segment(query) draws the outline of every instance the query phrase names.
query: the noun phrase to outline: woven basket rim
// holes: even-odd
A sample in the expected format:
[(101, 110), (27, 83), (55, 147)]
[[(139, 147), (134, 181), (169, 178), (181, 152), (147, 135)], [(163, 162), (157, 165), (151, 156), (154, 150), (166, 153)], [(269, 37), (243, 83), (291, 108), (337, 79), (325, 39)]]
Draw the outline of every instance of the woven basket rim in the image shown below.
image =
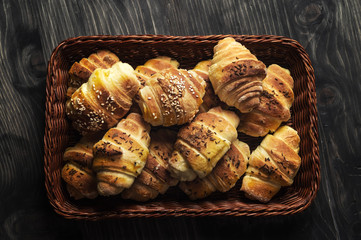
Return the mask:
[[(314, 70), (308, 55), (303, 47), (296, 40), (282, 36), (272, 35), (235, 35), (231, 34), (223, 35), (192, 35), (186, 36), (156, 35), (149, 34), (145, 35), (97, 35), (81, 36), (69, 38), (61, 42), (54, 49), (48, 63), (48, 69), (46, 88), (45, 124), (44, 145), (44, 156), (45, 186), (47, 190), (47, 195), (50, 203), (56, 212), (66, 218), (95, 220), (107, 218), (132, 217), (150, 217), (173, 216), (203, 216), (269, 216), (295, 214), (304, 211), (311, 203), (316, 196), (320, 182), (320, 168), (319, 157), (318, 134), (316, 99)], [(139, 211), (126, 211), (94, 212), (90, 213), (86, 212), (75, 212), (71, 209), (63, 206), (56, 198), (53, 191), (53, 185), (49, 176), (50, 172), (50, 159), (52, 150), (48, 143), (50, 139), (49, 132), (51, 126), (49, 119), (52, 115), (49, 100), (52, 93), (53, 81), (57, 73), (55, 67), (58, 55), (66, 47), (80, 42), (103, 41), (128, 41), (141, 42), (164, 41), (192, 41), (196, 42), (207, 41), (217, 41), (226, 37), (232, 37), (242, 42), (249, 43), (261, 43), (265, 41), (269, 41), (276, 44), (290, 45), (296, 49), (308, 74), (307, 79), (308, 86), (311, 91), (307, 92), (310, 98), (308, 103), (312, 113), (310, 116), (310, 137), (312, 140), (312, 152), (313, 162), (315, 169), (314, 176), (310, 193), (304, 198), (296, 204), (282, 209), (276, 209), (260, 203), (250, 204), (246, 207), (241, 206), (231, 209), (226, 208), (208, 209), (170, 209)]]

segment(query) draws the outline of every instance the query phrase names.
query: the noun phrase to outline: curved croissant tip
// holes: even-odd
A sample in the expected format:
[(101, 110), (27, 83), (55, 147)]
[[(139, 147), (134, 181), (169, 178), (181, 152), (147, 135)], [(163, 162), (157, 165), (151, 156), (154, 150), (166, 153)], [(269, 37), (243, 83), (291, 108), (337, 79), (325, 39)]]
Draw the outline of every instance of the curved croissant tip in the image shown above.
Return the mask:
[(123, 190), (123, 188), (118, 188), (108, 183), (104, 182), (99, 182), (97, 186), (98, 193), (103, 196), (107, 196), (116, 195), (122, 192)]

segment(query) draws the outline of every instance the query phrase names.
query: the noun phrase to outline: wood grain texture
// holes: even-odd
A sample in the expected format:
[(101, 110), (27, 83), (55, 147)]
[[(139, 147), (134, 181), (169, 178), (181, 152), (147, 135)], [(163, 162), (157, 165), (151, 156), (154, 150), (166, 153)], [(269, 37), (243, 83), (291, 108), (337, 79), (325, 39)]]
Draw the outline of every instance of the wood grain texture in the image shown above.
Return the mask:
[[(0, 4), (0, 218), (0, 239), (167, 239), (228, 239), (235, 238), (270, 239), (275, 238), (290, 239), (361, 239), (361, 233), (361, 127), (361, 67), (361, 4), (360, 0), (338, 1), (334, 0), (278, 1), (265, 1), (247, 0), (243, 1), (193, 0), (142, 0), (70, 1), (62, 0), (52, 1), (41, 0), (37, 1), (3, 0)], [(92, 222), (66, 220), (54, 213), (47, 200), (44, 185), (43, 154), (44, 113), (46, 66), (52, 51), (60, 42), (70, 37), (97, 34), (159, 34), (182, 35), (233, 34), (270, 34), (287, 36), (300, 42), (309, 54), (315, 70), (319, 117), (321, 172), (322, 176), (321, 187), (313, 204), (305, 212), (293, 216), (262, 218), (175, 218), (115, 220)]]

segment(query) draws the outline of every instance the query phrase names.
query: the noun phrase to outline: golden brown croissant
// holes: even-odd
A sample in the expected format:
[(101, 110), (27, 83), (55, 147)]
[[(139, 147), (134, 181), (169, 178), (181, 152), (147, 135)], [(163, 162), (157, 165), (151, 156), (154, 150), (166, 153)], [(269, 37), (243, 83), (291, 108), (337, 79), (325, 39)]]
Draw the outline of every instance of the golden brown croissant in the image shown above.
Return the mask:
[(196, 178), (195, 180), (187, 182), (181, 182), (179, 186), (189, 197), (192, 200), (203, 198), (208, 196), (215, 191), (226, 192), (233, 188), (241, 176), (245, 173), (247, 166), (248, 160), (250, 155), (250, 151), (249, 147), (246, 143), (236, 140), (232, 143), (231, 147), (223, 157), (217, 164), (214, 168), (210, 174), (203, 178)]
[(198, 177), (202, 178), (209, 174), (217, 163), (229, 149), (232, 142), (237, 139), (237, 131), (236, 129), (239, 122), (238, 116), (233, 112), (227, 110), (223, 110), (221, 107), (211, 108), (208, 112), (198, 114), (194, 120), (189, 124), (181, 128), (178, 134), (178, 138), (174, 146), (174, 150), (169, 161), (171, 173), (176, 178), (182, 181), (191, 181)]
[(100, 50), (95, 53), (91, 54), (88, 58), (84, 58), (79, 61), (74, 63), (71, 67), (69, 71), (69, 75), (70, 77), (69, 81), (68, 86), (67, 96), (70, 97), (76, 89), (80, 87), (83, 83), (87, 82), (89, 78), (96, 68), (100, 68), (105, 69), (109, 68), (116, 63), (119, 62), (119, 58), (113, 53), (108, 50)]
[(96, 143), (93, 148), (94, 156), (93, 165), (93, 169), (97, 174), (98, 185), (97, 186), (99, 194), (106, 196), (119, 194), (124, 188), (128, 188), (133, 184), (134, 180), (141, 172), (147, 159), (149, 151), (150, 135), (149, 137), (150, 126), (142, 119), (141, 115), (134, 113), (130, 113), (127, 117), (119, 122), (117, 126), (107, 131), (102, 140)]
[(232, 38), (228, 37), (218, 42), (214, 49), (214, 55), (212, 60), (212, 64), (209, 69), (209, 77), (215, 92), (219, 96), (220, 100), (226, 103), (230, 106), (234, 106), (242, 113), (251, 111), (254, 108), (261, 103), (259, 99), (262, 91), (262, 81), (266, 74), (266, 66), (260, 61), (244, 46), (236, 41)]
[(66, 163), (62, 170), (62, 177), (67, 184), (67, 188), (71, 196), (76, 199), (85, 198), (83, 197), (92, 199), (98, 196), (96, 185), (96, 180), (95, 175), (91, 168), (93, 159), (93, 154), (92, 149), (95, 141), (86, 138), (82, 138), (75, 146), (67, 148), (64, 154), (63, 159)]
[(144, 119), (152, 125), (157, 126), (163, 125), (164, 126), (181, 125), (192, 120), (198, 111), (199, 107), (202, 103), (202, 99), (205, 92), (205, 81), (195, 71), (180, 69), (171, 68), (158, 72), (150, 77), (146, 82), (144, 88), (140, 89), (138, 95), (138, 103), (143, 114)]
[(138, 201), (147, 201), (156, 198), (159, 194), (163, 194), (167, 191), (169, 187), (177, 184), (178, 182), (176, 179), (172, 178), (168, 169), (168, 159), (171, 155), (173, 149), (173, 145), (176, 139), (177, 134), (175, 131), (164, 128), (151, 132), (151, 141), (149, 149), (149, 153), (147, 161), (145, 167), (141, 173), (136, 179), (133, 184), (129, 189), (125, 189), (122, 193), (122, 197), (126, 199), (132, 199)]
[(214, 107), (222, 105), (221, 104), (221, 102), (218, 97), (214, 92), (212, 85), (209, 79), (209, 68), (211, 64), (211, 60), (206, 60), (200, 62), (195, 66), (193, 70), (204, 79), (206, 83), (205, 92), (203, 99), (203, 102), (199, 108), (199, 112), (206, 112), (210, 109)]
[(72, 97), (67, 101), (66, 110), (68, 117), (72, 120), (74, 128), (84, 135), (108, 129), (118, 123), (121, 118), (128, 112), (132, 104), (132, 100), (135, 96), (140, 86), (140, 84), (134, 73), (134, 69), (127, 63), (118, 62), (108, 69), (96, 69), (90, 77), (87, 83), (85, 83), (73, 93)]
[(288, 126), (282, 126), (273, 135), (269, 134), (264, 138), (260, 145), (251, 154), (246, 174), (243, 179), (241, 191), (244, 191), (248, 198), (257, 200), (263, 202), (267, 202), (280, 190), (281, 186), (288, 186), (292, 185), (295, 176), (301, 164), (301, 159), (299, 155), (298, 156), (300, 139), (296, 130)]
[(160, 56), (149, 60), (143, 65), (137, 66), (135, 70), (135, 73), (138, 79), (144, 87), (146, 81), (153, 75), (158, 72), (171, 68), (173, 68), (177, 69), (179, 66), (179, 62), (169, 57), (165, 56)]
[(260, 105), (248, 113), (240, 114), (240, 124), (237, 130), (253, 137), (265, 136), (269, 131), (274, 132), (280, 125), (284, 121), (288, 121), (291, 116), (290, 109), (294, 100), (293, 85), (293, 79), (290, 74), (289, 70), (283, 68), (275, 64), (268, 66), (266, 78), (262, 81), (263, 91), (260, 98)]

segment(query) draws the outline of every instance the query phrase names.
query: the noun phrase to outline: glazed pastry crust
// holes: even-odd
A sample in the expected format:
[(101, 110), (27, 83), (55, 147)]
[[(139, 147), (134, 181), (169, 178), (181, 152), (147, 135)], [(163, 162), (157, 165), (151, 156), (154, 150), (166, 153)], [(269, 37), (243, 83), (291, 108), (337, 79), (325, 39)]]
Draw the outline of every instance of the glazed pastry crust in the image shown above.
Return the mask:
[(138, 91), (140, 84), (135, 75), (134, 70), (129, 64), (118, 62), (108, 69), (101, 69), (99, 68), (94, 71), (87, 82), (81, 85), (81, 87), (76, 90), (66, 104), (66, 111), (67, 115), (72, 121), (73, 127), (83, 135), (86, 135), (109, 129), (118, 123), (121, 118), (128, 112), (132, 104), (132, 100)]
[(196, 178), (195, 180), (186, 182), (181, 182), (179, 186), (189, 197), (192, 200), (203, 198), (208, 196), (215, 191), (226, 192), (233, 188), (242, 175), (245, 173), (248, 161), (250, 155), (250, 151), (249, 146), (245, 143), (235, 139), (230, 148), (220, 161), (217, 164), (210, 174), (203, 178)]
[(97, 174), (98, 185), (97, 186), (99, 194), (107, 196), (110, 195), (116, 195), (123, 191), (125, 188), (129, 188), (133, 183), (135, 178), (140, 174), (145, 165), (149, 152), (148, 148), (150, 143), (150, 135), (149, 137), (150, 126), (142, 119), (141, 115), (135, 113), (131, 113), (126, 118), (121, 120), (116, 127), (112, 128), (104, 135), (103, 139), (96, 143), (93, 148), (94, 156), (93, 169)]
[(122, 197), (126, 199), (132, 199), (138, 201), (147, 201), (156, 198), (159, 194), (163, 194), (167, 191), (169, 187), (177, 184), (179, 181), (171, 177), (169, 170), (168, 160), (170, 157), (173, 149), (173, 145), (176, 139), (177, 134), (175, 131), (164, 128), (159, 129), (159, 130), (151, 132), (151, 141), (149, 149), (149, 153), (147, 161), (142, 173), (138, 176), (133, 184), (129, 189), (125, 189), (122, 193)]
[(198, 177), (202, 178), (209, 174), (217, 163), (229, 149), (231, 145), (231, 143), (237, 139), (237, 133), (236, 128), (239, 122), (238, 116), (234, 113), (228, 110), (224, 110), (220, 107), (210, 109), (207, 113), (201, 113), (189, 124), (180, 129), (178, 133), (178, 138), (174, 146), (174, 150), (169, 161), (172, 176), (182, 181), (191, 181)]
[(63, 160), (65, 164), (62, 169), (61, 174), (62, 178), (67, 184), (67, 189), (71, 197), (76, 198), (74, 199), (88, 198), (92, 199), (98, 196), (96, 185), (96, 180), (95, 175), (91, 168), (93, 159), (93, 155), (92, 148), (96, 141), (95, 139), (91, 139), (83, 137), (80, 141), (73, 146), (66, 149), (63, 156)]
[(144, 86), (150, 77), (157, 73), (158, 72), (168, 69), (173, 68), (177, 69), (179, 66), (179, 62), (169, 57), (165, 56), (161, 56), (154, 58), (147, 61), (144, 65), (140, 65), (136, 67), (135, 72), (136, 75), (142, 86)]
[(225, 107), (225, 104), (222, 103), (217, 96), (214, 91), (211, 83), (209, 79), (209, 68), (211, 65), (211, 60), (206, 60), (198, 63), (193, 69), (196, 73), (202, 77), (206, 83), (205, 92), (205, 94), (203, 98), (203, 102), (200, 106), (199, 109), (199, 113), (206, 112), (209, 110), (214, 107), (220, 106)]
[(202, 99), (205, 93), (205, 88), (206, 84), (202, 77), (198, 75), (195, 71), (189, 70), (189, 71), (182, 69), (170, 68), (156, 73), (147, 80), (144, 87), (139, 92), (137, 97), (139, 106), (142, 112), (144, 119), (153, 126), (166, 126), (181, 125), (191, 121), (198, 111), (199, 107), (202, 103)]
[(264, 136), (270, 132), (274, 132), (281, 124), (281, 123), (289, 120), (291, 116), (290, 109), (294, 100), (293, 85), (293, 79), (290, 74), (290, 71), (275, 64), (268, 66), (266, 78), (262, 81), (263, 91), (260, 98), (260, 105), (248, 113), (240, 114), (240, 124), (237, 130), (251, 136), (256, 137)]
[(252, 152), (243, 182), (241, 190), (244, 191), (249, 198), (258, 200), (262, 202), (268, 202), (279, 190), (283, 186), (289, 186), (293, 184), (293, 180), (299, 169), (301, 162), (299, 154), (298, 156), (300, 139), (296, 130), (288, 126), (282, 126), (272, 135), (270, 134), (266, 136), (258, 147)]
[(236, 107), (241, 113), (249, 112), (260, 104), (260, 97), (262, 90), (262, 81), (266, 74), (266, 66), (260, 61), (244, 46), (236, 41), (232, 38), (228, 37), (218, 42), (214, 49), (214, 55), (212, 60), (212, 64), (209, 69), (209, 77), (215, 92), (219, 96), (220, 100), (226, 103), (227, 105)]
[(82, 166), (74, 162), (69, 162), (64, 165), (61, 173), (64, 180), (68, 185), (70, 189), (70, 195), (77, 199), (83, 198), (83, 197), (91, 199), (96, 198), (98, 195), (96, 187), (96, 180), (94, 175), (92, 171), (88, 168)]
[(108, 50), (100, 50), (95, 53), (91, 54), (88, 58), (82, 58), (79, 62), (75, 62), (71, 67), (69, 71), (69, 77), (67, 96), (70, 97), (83, 83), (87, 82), (92, 73), (98, 68), (106, 69), (109, 68), (119, 61), (119, 58), (115, 54)]

